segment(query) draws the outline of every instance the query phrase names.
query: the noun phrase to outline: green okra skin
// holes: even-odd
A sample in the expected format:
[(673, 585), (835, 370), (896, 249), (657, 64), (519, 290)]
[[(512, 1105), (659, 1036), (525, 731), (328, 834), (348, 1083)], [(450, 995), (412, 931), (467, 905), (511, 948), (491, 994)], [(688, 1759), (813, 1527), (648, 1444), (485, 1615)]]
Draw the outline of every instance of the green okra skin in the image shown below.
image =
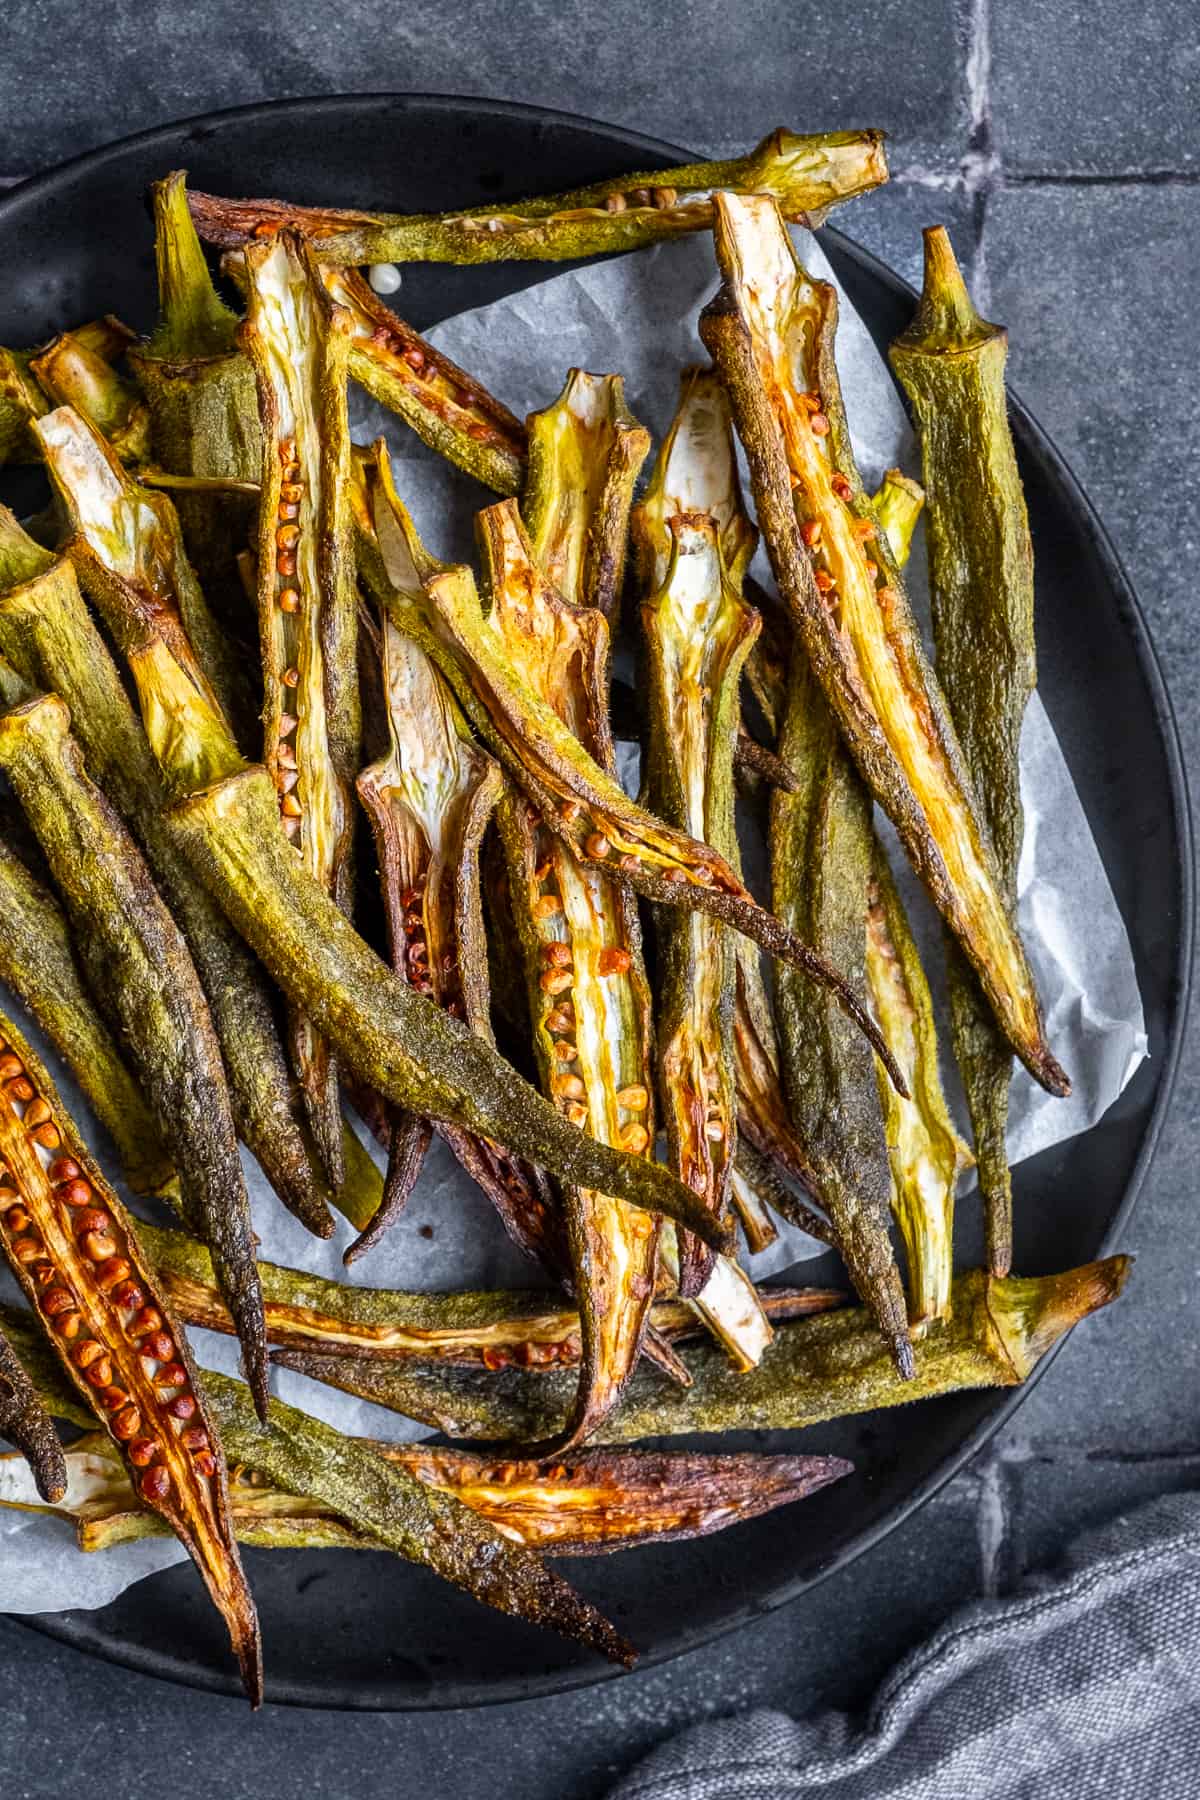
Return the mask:
[(432, 450), (500, 495), (518, 495), (525, 483), (527, 444), (525, 426), (479, 382), (438, 350), (386, 306), (357, 269), (323, 265), (320, 273), (333, 300), (347, 313), (352, 329), (349, 354), (349, 374), (377, 401), (397, 414)]
[(628, 409), (620, 376), (598, 376), (573, 368), (556, 402), (528, 418), (528, 472), (520, 507), (536, 563), (559, 591), (576, 605), (595, 607), (614, 625), (623, 589), (631, 507), (636, 480), (650, 448), (650, 436)]
[[(159, 468), (173, 475), (203, 480), (259, 482), (262, 458), (253, 369), (236, 344), (237, 317), (218, 297), (188, 210), (184, 176), (177, 170), (152, 186), (160, 319), (151, 339), (131, 349), (129, 357), (149, 408), (152, 452)], [(256, 511), (253, 493), (175, 490), (175, 502), (188, 553), (206, 595), (229, 611), (243, 603), (235, 556), (254, 536)]]
[[(738, 1373), (715, 1346), (699, 1343), (688, 1357), (694, 1385), (685, 1392), (674, 1390), (649, 1371), (638, 1371), (620, 1407), (604, 1423), (597, 1440), (614, 1444), (693, 1433), (792, 1429), (967, 1389), (1018, 1385), (1076, 1322), (1119, 1297), (1133, 1259), (1117, 1255), (1052, 1277), (997, 1279), (975, 1270), (955, 1280), (951, 1315), (916, 1344), (913, 1379), (900, 1380), (873, 1318), (865, 1309), (846, 1309), (781, 1324), (756, 1369)], [(532, 1438), (552, 1432), (570, 1401), (569, 1377), (507, 1369), (493, 1375), (432, 1364), (421, 1366), (286, 1351), (277, 1353), (276, 1363), (430, 1425), (447, 1436), (487, 1440)]]
[[(57, 693), (67, 705), (92, 774), (129, 823), (185, 936), (203, 984), (220, 1039), (239, 1131), (283, 1202), (318, 1236), (332, 1233), (328, 1190), (319, 1172), (278, 1037), (271, 988), (256, 959), (191, 872), (165, 815), (167, 798), (160, 770), (110, 655), (81, 598), (72, 566), (37, 547), (6, 509), (0, 508), (0, 647), (32, 686)], [(379, 1176), (360, 1149), (354, 1163), (354, 1194), (344, 1199), (358, 1213), (379, 1203)], [(125, 635), (124, 613), (112, 608), (109, 615), (118, 640)], [(113, 579), (105, 591), (117, 600), (129, 594)]]
[[(278, 792), (283, 825), (307, 871), (348, 915), (352, 911), (355, 784), (360, 765), (361, 723), (356, 663), (357, 607), (349, 495), (351, 468), (346, 386), (351, 320), (330, 297), (304, 240), (286, 234), (246, 250), (247, 314), (238, 337), (255, 371), (262, 439), (257, 556), (257, 595), (264, 684), (263, 759)], [(292, 1055), (314, 1135), (335, 1189), (342, 1180), (340, 1100), (335, 1060), (308, 1018), (292, 1012)]]
[(154, 1116), (137, 1081), (88, 990), (74, 950), (70, 924), (55, 895), (30, 870), (10, 846), (0, 838), (0, 978), (20, 1000), (70, 1068), (95, 1114), (116, 1145), (127, 1181), (137, 1193), (159, 1193), (175, 1180), (175, 1171)]
[(876, 1070), (891, 1172), (891, 1206), (906, 1246), (910, 1325), (921, 1332), (949, 1310), (953, 1272), (953, 1217), (958, 1178), (974, 1159), (954, 1127), (940, 1081), (937, 1040), (931, 995), (908, 919), (881, 844), (875, 838), (866, 924), (866, 980), (876, 1014), (907, 1080), (911, 1098), (900, 1099), (881, 1070)]
[[(547, 1472), (537, 1462), (504, 1460), (457, 1449), (360, 1440), (362, 1447), (434, 1488), (446, 1492), (526, 1546), (554, 1556), (610, 1553), (639, 1545), (702, 1536), (803, 1498), (851, 1472), (852, 1465), (834, 1457), (641, 1451), (583, 1451)], [(95, 1433), (73, 1445), (66, 1463), (75, 1490), (60, 1504), (42, 1508), (75, 1522), (80, 1550), (91, 1552), (165, 1532), (167, 1526), (142, 1504), (102, 1436)], [(238, 1468), (230, 1482), (230, 1511), (238, 1542), (266, 1548), (385, 1548), (380, 1541), (346, 1525), (315, 1499), (282, 1492), (257, 1471)], [(8, 1458), (0, 1457), (0, 1507), (35, 1507), (26, 1482)]]
[(51, 1505), (60, 1501), (67, 1491), (67, 1468), (61, 1443), (50, 1416), (6, 1336), (0, 1330), (0, 1435), (16, 1446), (27, 1463), (41, 1499)]
[[(733, 777), (741, 669), (759, 628), (756, 616), (741, 598), (741, 581), (757, 540), (740, 502), (728, 406), (712, 372), (692, 369), (684, 375), (681, 402), (635, 520), (644, 594), (641, 615), (649, 679), (649, 775), (654, 808), (668, 823), (711, 845), (734, 867), (737, 861)], [(671, 1164), (719, 1218), (726, 1214), (738, 1138), (733, 1023), (737, 957), (731, 932), (710, 916), (664, 912), (659, 925), (661, 968), (657, 1025), (659, 1084)], [(713, 1258), (687, 1238), (679, 1244), (681, 1293), (697, 1296), (712, 1272)]]
[[(903, 1376), (913, 1372), (904, 1295), (890, 1237), (891, 1175), (871, 1049), (801, 971), (780, 969), (775, 987), (783, 1082), (791, 1118), (818, 1176), (818, 1189), (855, 1288), (876, 1317)], [(843, 750), (839, 731), (801, 648), (794, 653), (779, 753), (800, 778), (799, 792), (772, 795), (770, 825), (772, 903), (782, 918), (838, 964), (865, 994), (866, 909), (872, 869), (873, 839), (870, 795)]]
[(885, 535), (897, 565), (904, 568), (909, 559), (914, 534), (925, 505), (926, 495), (922, 485), (897, 468), (886, 470), (879, 488), (872, 498), (872, 507), (877, 521)]
[(978, 973), (998, 1022), (1036, 1079), (1053, 1094), (1069, 1092), (1069, 1082), (1048, 1048), (1033, 976), (1007, 906), (1000, 869), (946, 703), (925, 656), (894, 557), (859, 482), (833, 359), (837, 292), (804, 272), (773, 200), (725, 193), (716, 196), (716, 243), (725, 285), (701, 318), (701, 335), (725, 378), (751, 468), (758, 510), (778, 585), (792, 612), (800, 638), (848, 747), (872, 792), (895, 822), (907, 855)]
[[(912, 324), (892, 345), (889, 358), (916, 417), (929, 500), (927, 527), (936, 668), (992, 835), (1006, 904), (1015, 915), (1017, 870), (1023, 833), (1019, 767), (1020, 734), (1027, 704), (1036, 683), (1033, 556), (1025, 502), (1008, 419), (1004, 380), (1008, 333), (980, 318), (969, 297), (946, 233), (939, 227), (925, 232), (925, 277), (921, 302)], [(984, 1209), (989, 1263), (995, 1274), (1006, 1274), (1012, 1258), (1012, 1192), (1006, 1142), (1011, 1056), (991, 1021), (978, 984), (960, 954), (949, 951), (952, 1036), (971, 1115)]]
[(31, 428), (33, 420), (48, 408), (49, 402), (30, 370), (31, 352), (0, 347), (0, 467), (13, 463), (35, 463), (40, 460), (40, 451)]
[(386, 261), (436, 261), (471, 264), (515, 259), (560, 260), (629, 250), (712, 226), (714, 189), (773, 193), (787, 217), (818, 224), (830, 207), (887, 181), (882, 132), (870, 130), (800, 135), (779, 129), (744, 157), (621, 176), (571, 192), (442, 215), (402, 215), (303, 207), (273, 200), (227, 200), (194, 191), (188, 198), (201, 237), (228, 249), (287, 227), (305, 232), (326, 262), (357, 265)]
[[(467, 716), (555, 835), (586, 861), (588, 841), (606, 843), (605, 871), (653, 901), (704, 911), (750, 937), (776, 957), (799, 965), (832, 990), (887, 1064), (890, 1058), (873, 1021), (838, 973), (754, 900), (729, 862), (709, 846), (653, 817), (625, 795), (618, 782), (593, 759), (576, 734), (530, 686), (514, 663), (494, 622), (484, 614), (473, 576), (466, 567), (441, 564), (426, 556), (421, 572), (422, 606), (391, 591), (396, 624), (425, 648), (447, 676)], [(378, 477), (374, 490), (374, 523), (379, 540), (396, 546), (395, 555), (411, 561), (412, 525), (390, 482), (385, 446), (376, 446)], [(480, 514), (483, 531), (490, 530), (489, 514), (502, 521), (511, 501)], [(369, 557), (361, 565), (368, 582), (374, 571)]]
[(237, 1327), (248, 1376), (260, 1408), (266, 1405), (266, 1341), (249, 1206), (219, 1045), (206, 1001), (185, 942), (157, 892), (136, 847), (111, 804), (87, 777), (64, 702), (52, 695), (28, 701), (0, 717), (0, 763), (36, 833), (71, 918), (92, 985), (120, 1025), (124, 1042), (179, 1164), (181, 1206), (191, 1226), (213, 1249), (220, 1285)]

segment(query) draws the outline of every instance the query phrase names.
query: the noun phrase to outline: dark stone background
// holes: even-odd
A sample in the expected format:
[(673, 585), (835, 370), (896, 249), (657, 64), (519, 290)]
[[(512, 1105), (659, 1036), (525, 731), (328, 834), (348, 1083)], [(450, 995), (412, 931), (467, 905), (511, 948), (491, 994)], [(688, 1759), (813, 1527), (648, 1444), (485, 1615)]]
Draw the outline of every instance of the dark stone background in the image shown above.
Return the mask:
[[(207, 0), (185, 7), (114, 0), (90, 13), (58, 0), (11, 0), (0, 33), (0, 176), (11, 181), (122, 134), (208, 108), (278, 96), (389, 88), (481, 94), (539, 103), (622, 123), (714, 155), (742, 149), (772, 125), (880, 124), (892, 134), (893, 185), (838, 220), (911, 279), (918, 275), (920, 224), (948, 223), (983, 310), (1011, 327), (1013, 379), (1089, 489), (1133, 575), (1165, 664), (1190, 760), (1200, 741), (1195, 571), (1200, 421), (1194, 398), (1200, 269), (1200, 38), (1193, 6), (1158, 0), (1139, 10), (1108, 0), (1077, 8), (1036, 0), (740, 0), (659, 0), (655, 6), (478, 0), (342, 0), (337, 9)], [(268, 1708), (253, 1721), (240, 1704), (161, 1684), (89, 1659), (0, 1619), (0, 1792), (9, 1800), (69, 1792), (169, 1791), (192, 1800), (334, 1800), (415, 1793), (437, 1800), (596, 1796), (641, 1751), (689, 1719), (758, 1703), (859, 1705), (896, 1657), (965, 1599), (1002, 1592), (1027, 1568), (1053, 1559), (1082, 1523), (1107, 1517), (1150, 1493), (1191, 1485), (1200, 1471), (1196, 1286), (1200, 1233), (1191, 1136), (1200, 1110), (1195, 1049), (1189, 1051), (1145, 1198), (1125, 1244), (1140, 1257), (1130, 1296), (1071, 1341), (1004, 1436), (904, 1529), (800, 1603), (671, 1666), (563, 1699), (457, 1716), (342, 1716)]]

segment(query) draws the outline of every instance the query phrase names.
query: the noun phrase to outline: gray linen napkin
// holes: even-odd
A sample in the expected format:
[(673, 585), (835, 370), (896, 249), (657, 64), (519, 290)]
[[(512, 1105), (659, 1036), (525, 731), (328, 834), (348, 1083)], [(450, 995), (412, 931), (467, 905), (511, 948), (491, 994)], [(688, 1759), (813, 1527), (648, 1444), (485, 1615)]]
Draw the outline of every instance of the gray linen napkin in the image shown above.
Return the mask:
[(658, 1748), (617, 1786), (609, 1800), (782, 1800), (819, 1793), (833, 1800), (1107, 1800), (1195, 1800), (1200, 1794), (1200, 1495), (1169, 1495), (1082, 1538), (1053, 1576), (1035, 1576), (1010, 1598), (972, 1604), (894, 1670), (863, 1717), (830, 1712), (797, 1722), (770, 1709), (702, 1724)]

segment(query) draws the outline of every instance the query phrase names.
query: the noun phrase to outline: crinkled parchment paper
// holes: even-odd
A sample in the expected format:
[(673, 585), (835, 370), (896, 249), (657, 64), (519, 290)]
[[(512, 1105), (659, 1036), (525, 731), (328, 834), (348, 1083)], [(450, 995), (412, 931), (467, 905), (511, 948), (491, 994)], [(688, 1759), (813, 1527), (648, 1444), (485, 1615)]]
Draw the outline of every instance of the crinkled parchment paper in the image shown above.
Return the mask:
[[(1111, 1105), (1148, 1051), (1130, 944), (1077, 794), (1046, 713), (1035, 696), (1021, 741), (1026, 834), (1020, 869), (1020, 922), (1044, 999), (1051, 1046), (1074, 1080), (1072, 1098), (1052, 1101), (1019, 1069), (1013, 1084), (1010, 1147), (1014, 1163), (1086, 1129)], [(681, 368), (703, 358), (695, 320), (717, 283), (710, 239), (697, 237), (549, 279), (488, 308), (457, 317), (430, 332), (430, 338), (486, 384), (519, 415), (550, 403), (570, 366), (624, 374), (628, 404), (659, 440), (674, 413)], [(313, 1239), (276, 1203), (255, 1167), (250, 1176), (263, 1257), (365, 1284), (430, 1289), (486, 1285), (531, 1285), (531, 1267), (509, 1243), (485, 1200), (436, 1139), (423, 1177), (402, 1221), (380, 1247), (346, 1276), (339, 1255), (352, 1234), (346, 1227), (328, 1244)], [(102, 1607), (128, 1584), (183, 1557), (177, 1544), (157, 1539), (84, 1556), (64, 1522), (34, 1515), (0, 1511), (0, 1610), (17, 1612)], [(492, 497), (440, 461), (392, 418), (356, 392), (351, 417), (359, 441), (385, 432), (393, 447), (398, 485), (430, 547), (442, 556), (471, 557), (473, 513)], [(859, 466), (869, 487), (892, 465), (920, 472), (911, 433), (888, 371), (861, 321), (844, 300), (837, 348)], [(271, 1377), (277, 1393), (347, 1431), (396, 1438), (425, 1435), (393, 1415), (280, 1370)], [(821, 1249), (803, 1233), (784, 1227), (778, 1242), (752, 1263), (756, 1275), (775, 1272)], [(938, 932), (924, 897), (906, 888), (934, 984), (942, 968)], [(207, 1332), (193, 1332), (200, 1361), (235, 1372), (232, 1342)], [(831, 275), (814, 240), (797, 230), (799, 251), (814, 272)], [(920, 551), (910, 571), (914, 601), (926, 605)], [(757, 574), (770, 581), (762, 556)]]

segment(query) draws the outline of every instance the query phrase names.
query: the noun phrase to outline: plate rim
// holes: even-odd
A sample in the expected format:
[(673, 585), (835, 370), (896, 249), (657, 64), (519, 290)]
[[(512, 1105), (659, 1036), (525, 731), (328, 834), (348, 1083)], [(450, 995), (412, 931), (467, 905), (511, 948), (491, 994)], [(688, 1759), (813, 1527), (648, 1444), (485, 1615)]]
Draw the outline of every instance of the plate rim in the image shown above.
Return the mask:
[[(1154, 1102), (1128, 1183), (1101, 1243), (1099, 1255), (1111, 1254), (1138, 1202), (1173, 1098), (1192, 999), (1196, 919), (1194, 837), (1188, 779), (1176, 712), (1146, 615), (1128, 572), (1091, 498), (1056, 445), (1010, 384), (1009, 408), (1032, 449), (1062, 487), (1081, 527), (1086, 529), (1131, 625), (1136, 664), (1147, 689), (1167, 766), (1170, 803), (1176, 838), (1179, 903), (1174, 962), (1174, 1016), (1162, 1056)], [(30, 200), (37, 202), (83, 173), (186, 131), (293, 112), (311, 115), (355, 106), (410, 104), (473, 117), (482, 112), (519, 121), (596, 129), (631, 151), (693, 160), (697, 153), (608, 121), (514, 100), (419, 91), (374, 91), (285, 97), (210, 110), (158, 124), (93, 147), (20, 181), (0, 196), (0, 229)], [(1021, 1385), (998, 1393), (992, 1409), (898, 1506), (811, 1571), (775, 1585), (767, 1598), (743, 1602), (718, 1624), (675, 1631), (665, 1642), (640, 1657), (635, 1673), (643, 1673), (749, 1626), (755, 1619), (794, 1601), (874, 1548), (940, 1491), (1005, 1425), (1061, 1351), (1062, 1338)], [(567, 1694), (626, 1677), (627, 1671), (601, 1666), (520, 1676), (474, 1694), (439, 1699), (435, 1690), (378, 1704), (369, 1696), (356, 1705), (339, 1693), (325, 1702), (293, 1682), (268, 1682), (267, 1703), (328, 1711), (431, 1712), (497, 1706)], [(100, 1610), (3, 1615), (19, 1625), (115, 1665), (204, 1692), (236, 1696), (241, 1690), (234, 1674), (176, 1663), (158, 1650), (96, 1638), (81, 1626)], [(898, 296), (917, 300), (914, 287), (880, 258), (837, 227), (822, 227), (822, 239)]]

